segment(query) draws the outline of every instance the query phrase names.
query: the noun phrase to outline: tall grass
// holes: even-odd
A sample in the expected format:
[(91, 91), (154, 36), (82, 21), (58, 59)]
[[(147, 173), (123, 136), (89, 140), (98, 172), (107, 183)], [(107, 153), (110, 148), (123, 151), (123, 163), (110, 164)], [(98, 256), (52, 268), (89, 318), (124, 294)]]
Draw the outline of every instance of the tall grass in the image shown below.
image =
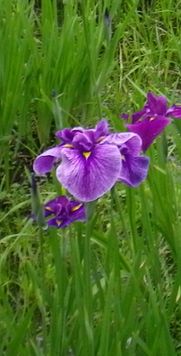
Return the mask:
[[(86, 224), (77, 223), (64, 230), (45, 230), (37, 227), (30, 219), (31, 202), (26, 175), (18, 176), (24, 169), (26, 154), (28, 163), (44, 145), (51, 146), (54, 131), (65, 126), (82, 125), (92, 125), (103, 116), (107, 116), (111, 126), (116, 130), (124, 130), (123, 123), (119, 118), (120, 112), (138, 109), (143, 104), (147, 90), (166, 94), (171, 102), (179, 101), (180, 89), (180, 4), (172, 0), (156, 1), (148, 4), (144, 1), (59, 1), (26, 1), (0, 0), (0, 35), (2, 47), (0, 58), (1, 91), (0, 110), (1, 114), (0, 137), (2, 161), (0, 192), (1, 211), (0, 216), (0, 277), (1, 281), (0, 296), (0, 355), (105, 355), (150, 355), (181, 355), (180, 299), (181, 295), (181, 222), (180, 187), (181, 129), (180, 122), (173, 123), (149, 150), (151, 163), (148, 180), (137, 189), (131, 189), (119, 184), (108, 194), (96, 203), (94, 214)], [(60, 187), (49, 179), (40, 184), (42, 200), (47, 200), (60, 192)]]

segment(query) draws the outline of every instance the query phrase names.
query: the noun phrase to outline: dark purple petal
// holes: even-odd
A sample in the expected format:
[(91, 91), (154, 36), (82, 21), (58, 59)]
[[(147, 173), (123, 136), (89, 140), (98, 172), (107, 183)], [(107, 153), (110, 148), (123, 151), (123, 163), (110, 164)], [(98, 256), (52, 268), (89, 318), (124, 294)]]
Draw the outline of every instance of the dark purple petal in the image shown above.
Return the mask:
[(131, 115), (132, 120), (132, 124), (136, 123), (138, 121), (142, 118), (143, 118), (146, 113), (147, 113), (147, 110), (144, 106), (142, 110), (141, 108), (141, 110), (136, 112)]
[(142, 147), (143, 151), (146, 151), (150, 145), (151, 145), (154, 140), (164, 129), (170, 122), (169, 118), (163, 117), (158, 117), (152, 120), (150, 119), (146, 119), (141, 122), (134, 124), (128, 124), (127, 127), (130, 132), (132, 132), (136, 133), (141, 137), (142, 141)]
[(167, 110), (166, 115), (167, 117), (171, 117), (170, 116), (174, 118), (179, 118), (177, 119), (181, 118), (181, 106), (177, 105), (174, 105), (172, 106)]
[(47, 221), (48, 226), (53, 226), (58, 228), (62, 228), (66, 227), (75, 221), (85, 221), (86, 218), (85, 209), (83, 205), (84, 204), (80, 204), (76, 206), (80, 207), (74, 212), (71, 212), (65, 216), (62, 217), (61, 215), (57, 216), (52, 218)]
[(74, 196), (79, 200), (87, 202), (95, 200), (104, 194), (113, 187), (119, 175), (121, 167), (121, 156), (119, 150), (116, 146), (109, 144), (100, 144), (95, 146), (92, 152), (84, 152), (82, 155), (79, 150), (73, 149), (64, 148), (62, 151), (62, 162), (57, 169), (57, 177), (61, 184)]
[(65, 196), (59, 196), (47, 202), (44, 206), (45, 216), (48, 216), (54, 214), (60, 214), (61, 210), (66, 208), (69, 203), (69, 201), (67, 197)]
[(53, 227), (60, 228), (64, 228), (71, 224), (74, 221), (70, 221), (72, 220), (68, 217), (67, 217), (63, 219), (60, 218), (62, 217), (58, 217), (57, 215), (57, 217), (50, 219), (47, 221), (48, 226)]
[(83, 203), (73, 201), (71, 202), (70, 203), (70, 218), (71, 222), (76, 221), (74, 220), (84, 221), (86, 218), (85, 208)]
[(127, 120), (128, 120), (130, 116), (133, 124), (134, 123), (138, 121), (139, 120), (144, 117), (144, 116), (147, 112), (147, 110), (144, 106), (142, 110), (141, 108), (141, 110), (136, 112), (131, 115), (130, 115), (126, 113), (122, 113), (120, 116), (120, 118)]
[(126, 113), (122, 113), (121, 115), (120, 113), (120, 118), (126, 120), (128, 120), (130, 116), (130, 115)]
[(121, 150), (122, 147), (126, 145), (132, 155), (137, 156), (140, 152), (142, 148), (142, 141), (139, 135), (136, 134), (132, 132), (122, 132), (124, 133), (109, 134), (111, 135), (107, 136), (103, 143), (106, 142), (112, 144), (114, 144)]
[(33, 169), (37, 175), (43, 175), (51, 171), (55, 162), (61, 158), (61, 146), (58, 146), (51, 148), (39, 155), (35, 160), (33, 164)]
[(158, 96), (150, 92), (147, 95), (147, 106), (149, 107), (151, 114), (155, 114), (163, 116), (166, 115), (167, 107), (167, 100), (165, 96)]
[(145, 180), (147, 175), (149, 164), (149, 158), (147, 157), (134, 157), (131, 155), (126, 155), (123, 159), (122, 166), (119, 178), (119, 180), (129, 186), (133, 187), (137, 187), (141, 182)]
[(47, 221), (48, 226), (53, 227), (60, 228), (64, 227), (61, 225), (65, 224), (63, 225), (66, 226), (67, 220), (66, 221), (56, 217), (54, 218), (52, 218)]

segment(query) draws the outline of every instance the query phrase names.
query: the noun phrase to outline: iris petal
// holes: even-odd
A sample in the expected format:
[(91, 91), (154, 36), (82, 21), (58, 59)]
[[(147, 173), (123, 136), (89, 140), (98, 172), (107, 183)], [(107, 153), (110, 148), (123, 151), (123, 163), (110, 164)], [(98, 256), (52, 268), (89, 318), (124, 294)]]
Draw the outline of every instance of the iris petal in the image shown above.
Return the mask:
[(41, 175), (45, 174), (51, 171), (55, 162), (59, 159), (61, 158), (61, 150), (62, 150), (61, 146), (57, 146), (49, 149), (38, 156), (35, 160), (33, 164), (33, 168), (36, 173), (36, 174)]
[(128, 124), (127, 127), (129, 131), (136, 133), (141, 137), (142, 141), (142, 147), (143, 151), (146, 151), (150, 145), (151, 145), (154, 140), (164, 129), (170, 122), (170, 120), (168, 118), (164, 117), (157, 117), (156, 119), (152, 120), (146, 119), (141, 122), (133, 124)]
[[(131, 132), (125, 132), (121, 133), (111, 134), (103, 141), (112, 144), (114, 144), (120, 148), (122, 147), (120, 146), (126, 145), (132, 153), (135, 157), (136, 156), (140, 153), (142, 146), (142, 141), (140, 137), (140, 136), (135, 133)], [(135, 127), (135, 124), (134, 125)]]
[(62, 228), (67, 226), (73, 222), (77, 220), (79, 221), (83, 221), (86, 219), (85, 208), (83, 204), (77, 201), (70, 200), (65, 196), (59, 196), (47, 202), (44, 206), (44, 214), (47, 219), (48, 217), (47, 223), (49, 226), (53, 226), (58, 228)]
[(64, 208), (64, 210), (69, 203), (69, 201), (66, 196), (59, 196), (47, 202), (44, 206), (45, 212), (45, 216), (48, 216), (52, 214), (52, 213), (57, 214), (61, 211), (62, 208)]
[(167, 111), (166, 115), (169, 116), (170, 116), (177, 119), (177, 118), (181, 118), (181, 106), (179, 105), (174, 105), (170, 107)]
[(85, 131), (84, 130), (84, 129), (80, 127), (76, 127), (72, 129), (68, 128), (63, 129), (56, 132), (55, 136), (59, 139), (64, 143), (71, 143), (73, 139), (76, 134), (76, 133), (81, 132)]
[(147, 106), (149, 107), (151, 114), (163, 115), (163, 117), (166, 113), (167, 109), (167, 100), (165, 96), (159, 96), (152, 94), (154, 93), (149, 92), (147, 95)]
[(70, 221), (72, 222), (76, 220), (83, 221), (86, 219), (85, 208), (83, 204), (81, 203), (75, 202), (71, 201), (73, 202), (70, 202), (70, 207), (71, 205), (70, 212)]
[(87, 202), (95, 200), (104, 194), (113, 187), (117, 180), (120, 172), (122, 162), (121, 161), (121, 156), (119, 150), (116, 146), (109, 144), (100, 144), (95, 146), (88, 160), (80, 154), (79, 150), (63, 149), (62, 152), (62, 162), (58, 168), (56, 173), (58, 179), (63, 186), (74, 196), (79, 200)]
[(147, 110), (145, 106), (144, 106), (142, 110), (141, 108), (141, 110), (134, 113), (133, 113), (131, 117), (132, 117), (132, 123), (135, 123), (141, 119), (147, 112)]
[(96, 125), (95, 132), (95, 138), (96, 140), (100, 138), (101, 137), (107, 136), (109, 132), (109, 126), (107, 120), (103, 119)]
[(122, 167), (119, 178), (120, 181), (132, 187), (136, 187), (146, 178), (148, 170), (149, 164), (149, 158), (147, 157), (135, 157), (131, 155), (126, 155), (124, 160), (123, 161)]

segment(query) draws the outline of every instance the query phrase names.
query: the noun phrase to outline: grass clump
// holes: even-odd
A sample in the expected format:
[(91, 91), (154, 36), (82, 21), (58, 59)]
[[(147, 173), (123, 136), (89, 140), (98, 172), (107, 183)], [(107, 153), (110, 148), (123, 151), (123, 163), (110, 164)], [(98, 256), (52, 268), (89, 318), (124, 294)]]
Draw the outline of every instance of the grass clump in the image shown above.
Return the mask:
[[(141, 1), (82, 1), (26, 1), (0, 0), (0, 35), (2, 49), (0, 59), (1, 94), (0, 107), (1, 122), (0, 135), (1, 154), (0, 213), (0, 268), (1, 274), (0, 305), (0, 354), (13, 355), (132, 355), (181, 355), (180, 326), (181, 268), (180, 244), (181, 226), (180, 188), (181, 128), (179, 119), (167, 128), (165, 136), (160, 137), (149, 151), (151, 166), (147, 181), (137, 189), (127, 188), (121, 184), (97, 202), (96, 211), (88, 225), (77, 222), (69, 228), (61, 230), (52, 229), (42, 230), (31, 220), (30, 193), (26, 171), (32, 166), (32, 161), (41, 149), (53, 145), (55, 131), (62, 128), (81, 125), (92, 126), (103, 116), (108, 117), (111, 127), (118, 131), (124, 131), (124, 124), (119, 117), (121, 112), (135, 111), (143, 104), (148, 90), (167, 95), (171, 103), (180, 100), (180, 4), (171, 0), (145, 2)], [(43, 202), (61, 193), (61, 187), (52, 178), (38, 180)]]

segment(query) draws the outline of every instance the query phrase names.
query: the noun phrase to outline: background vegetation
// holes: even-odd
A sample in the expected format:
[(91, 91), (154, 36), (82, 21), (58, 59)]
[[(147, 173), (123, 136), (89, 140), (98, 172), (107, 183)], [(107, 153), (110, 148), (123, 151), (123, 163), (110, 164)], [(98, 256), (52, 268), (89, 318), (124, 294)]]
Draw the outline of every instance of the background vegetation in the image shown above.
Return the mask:
[[(149, 150), (151, 161), (149, 176), (146, 182), (137, 189), (130, 189), (120, 184), (111, 192), (97, 202), (92, 220), (87, 224), (76, 223), (67, 229), (42, 231), (31, 220), (31, 198), (27, 170), (32, 170), (32, 161), (41, 150), (54, 144), (54, 132), (62, 127), (78, 125), (90, 126), (103, 117), (107, 117), (113, 130), (124, 130), (123, 122), (119, 118), (120, 112), (135, 111), (144, 103), (146, 92), (150, 90), (167, 96), (170, 103), (179, 103), (181, 91), (180, 81), (181, 39), (181, 2), (172, 0), (132, 1), (110, 0), (75, 0), (53, 1), (0, 0), (0, 41), (1, 45), (0, 64), (0, 148), (1, 152), (0, 213), (0, 355), (49, 355), (104, 356), (108, 355), (139, 356), (181, 355), (181, 173), (180, 169), (181, 147), (181, 121), (174, 122)], [(53, 177), (39, 180), (42, 202), (63, 192)]]

